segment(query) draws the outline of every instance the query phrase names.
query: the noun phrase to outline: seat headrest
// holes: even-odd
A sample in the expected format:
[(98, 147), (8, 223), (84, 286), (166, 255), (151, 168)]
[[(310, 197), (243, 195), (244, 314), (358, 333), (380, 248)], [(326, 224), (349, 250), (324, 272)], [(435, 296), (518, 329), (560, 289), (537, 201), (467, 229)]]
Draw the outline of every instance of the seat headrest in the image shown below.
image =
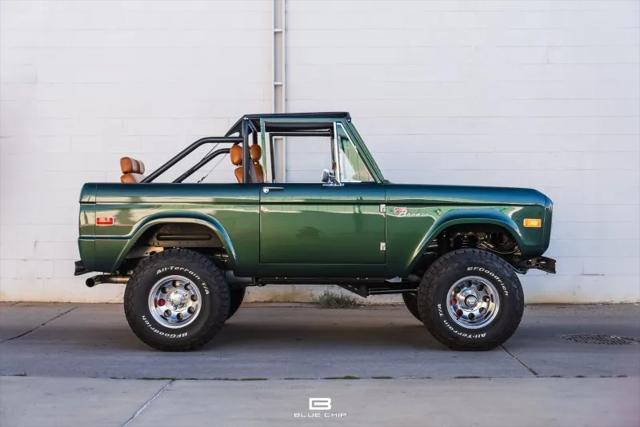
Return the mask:
[(251, 159), (255, 162), (260, 160), (261, 154), (261, 148), (258, 144), (254, 144), (250, 146), (250, 155)]
[(145, 166), (143, 162), (130, 157), (122, 157), (120, 160), (120, 164), (121, 170), (123, 174), (144, 174), (145, 170)]
[(232, 164), (237, 166), (241, 164), (242, 164), (242, 156), (243, 158), (242, 148), (240, 144), (235, 144), (230, 148), (229, 155)]

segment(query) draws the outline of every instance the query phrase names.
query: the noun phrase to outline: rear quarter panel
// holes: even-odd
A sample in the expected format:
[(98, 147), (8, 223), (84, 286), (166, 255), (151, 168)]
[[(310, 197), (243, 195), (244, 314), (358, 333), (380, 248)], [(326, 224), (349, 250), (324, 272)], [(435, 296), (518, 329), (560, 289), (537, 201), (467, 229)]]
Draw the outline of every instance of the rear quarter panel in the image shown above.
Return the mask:
[[(80, 249), (83, 261), (89, 270), (111, 272), (116, 270), (137, 238), (149, 227), (162, 222), (197, 222), (214, 229), (229, 252), (230, 259), (239, 274), (245, 274), (257, 266), (258, 256), (258, 199), (259, 189), (258, 185), (212, 184), (95, 184), (95, 205), (81, 204)], [(110, 217), (114, 219), (113, 225), (103, 227), (89, 225), (97, 217)]]

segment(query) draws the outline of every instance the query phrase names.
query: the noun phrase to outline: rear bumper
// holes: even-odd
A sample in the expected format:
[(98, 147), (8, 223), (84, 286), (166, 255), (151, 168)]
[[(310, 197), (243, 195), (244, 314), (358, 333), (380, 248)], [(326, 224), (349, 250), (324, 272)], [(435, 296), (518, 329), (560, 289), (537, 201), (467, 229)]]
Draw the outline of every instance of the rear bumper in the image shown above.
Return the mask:
[(84, 265), (85, 264), (81, 261), (75, 261), (75, 266), (74, 275), (76, 276), (88, 273), (89, 272)]
[(540, 256), (540, 257), (531, 258), (527, 260), (521, 262), (515, 267), (518, 271), (524, 274), (530, 269), (536, 269), (544, 271), (548, 273), (555, 274), (556, 272), (556, 260), (551, 258), (545, 257)]

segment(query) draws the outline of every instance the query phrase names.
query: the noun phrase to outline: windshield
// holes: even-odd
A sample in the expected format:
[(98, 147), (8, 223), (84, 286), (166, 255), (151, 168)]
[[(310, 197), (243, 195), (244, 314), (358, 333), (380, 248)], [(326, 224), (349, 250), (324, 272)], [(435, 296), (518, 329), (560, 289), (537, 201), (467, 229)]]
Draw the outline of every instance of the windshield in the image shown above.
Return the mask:
[(356, 146), (350, 138), (341, 123), (336, 123), (336, 135), (339, 155), (340, 177), (342, 182), (375, 182)]

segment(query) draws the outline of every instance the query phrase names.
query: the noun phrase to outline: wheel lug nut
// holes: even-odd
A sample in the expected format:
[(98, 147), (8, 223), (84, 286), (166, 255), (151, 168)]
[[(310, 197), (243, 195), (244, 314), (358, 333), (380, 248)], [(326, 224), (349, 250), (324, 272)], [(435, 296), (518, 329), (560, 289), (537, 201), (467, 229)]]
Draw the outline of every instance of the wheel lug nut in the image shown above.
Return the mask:
[(167, 288), (163, 286), (161, 289), (162, 294), (163, 293), (167, 293)]
[(177, 315), (177, 319), (180, 320), (182, 320), (183, 317), (181, 313), (178, 313)]
[(195, 295), (191, 295), (191, 297), (190, 297), (192, 301), (197, 301), (197, 296)]
[(476, 317), (475, 316), (473, 313), (470, 313), (468, 316), (469, 319), (472, 320)]
[(189, 313), (192, 314), (195, 312), (195, 308), (193, 307), (189, 307), (188, 310)]
[(171, 315), (171, 311), (167, 309), (167, 310), (164, 311), (164, 315), (167, 317), (170, 317)]
[(483, 299), (484, 302), (489, 302), (490, 300), (491, 299), (487, 296), (484, 296)]

